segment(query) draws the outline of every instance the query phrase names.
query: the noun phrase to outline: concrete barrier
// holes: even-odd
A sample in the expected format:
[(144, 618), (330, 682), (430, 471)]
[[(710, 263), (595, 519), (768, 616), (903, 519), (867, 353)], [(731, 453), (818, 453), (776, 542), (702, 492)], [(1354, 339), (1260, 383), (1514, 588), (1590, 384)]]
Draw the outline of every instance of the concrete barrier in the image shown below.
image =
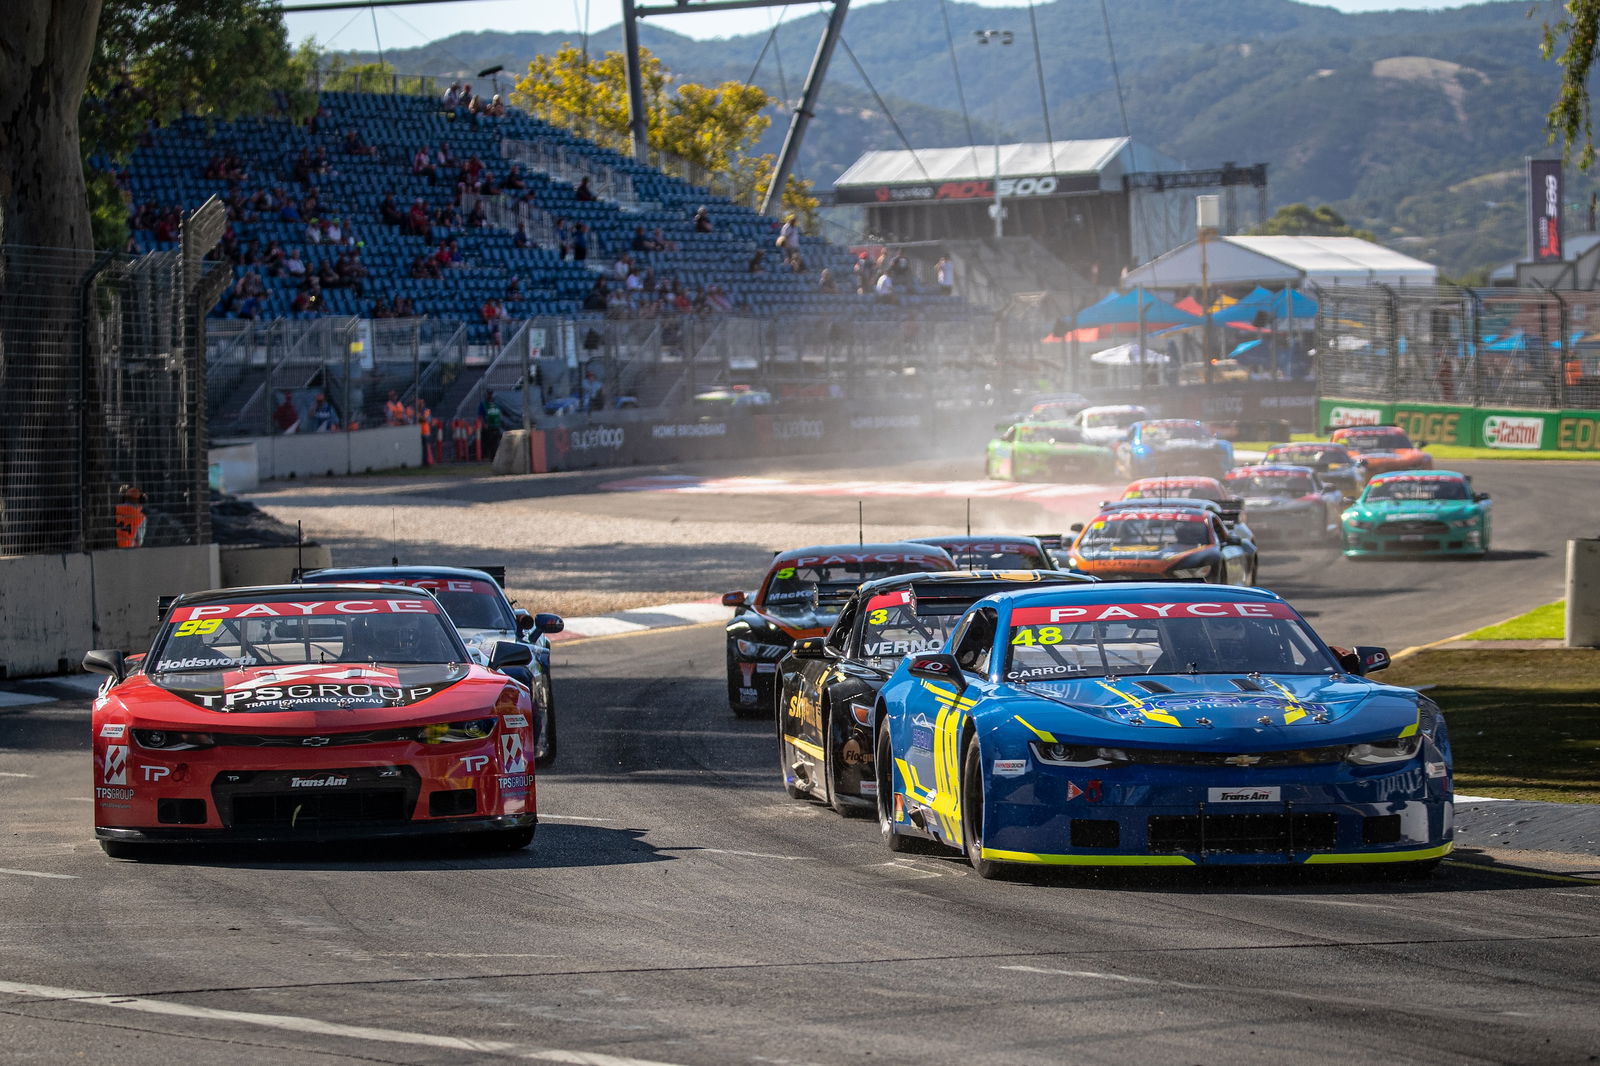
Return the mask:
[(320, 544), (309, 543), (298, 547), (220, 546), (220, 586), (225, 587), (238, 587), (286, 583), (291, 581), (297, 566), (308, 570), (332, 566), (330, 549)]
[(1600, 647), (1600, 539), (1575, 539), (1567, 541), (1566, 574), (1565, 645), (1574, 648)]
[(217, 546), (203, 545), (0, 558), (0, 615), (6, 622), (0, 629), (0, 676), (13, 677), (51, 674), (77, 669), (86, 649), (103, 647), (140, 651), (148, 644), (157, 623), (155, 607), (157, 596), (218, 587), (220, 576)]
[(258, 479), (262, 481), (293, 477), (339, 475), (418, 466), (422, 459), (421, 436), (417, 426), (384, 426), (370, 429), (332, 433), (306, 433), (217, 441), (217, 449), (253, 446), (257, 456)]

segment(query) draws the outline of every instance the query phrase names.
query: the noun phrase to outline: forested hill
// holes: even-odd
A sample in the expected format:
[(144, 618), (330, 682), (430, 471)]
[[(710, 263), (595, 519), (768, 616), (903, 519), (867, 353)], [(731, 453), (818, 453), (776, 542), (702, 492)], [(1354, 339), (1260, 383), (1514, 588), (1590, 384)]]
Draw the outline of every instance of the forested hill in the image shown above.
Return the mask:
[[(1457, 274), (1515, 257), (1523, 246), (1521, 168), (1524, 155), (1550, 153), (1542, 120), (1555, 95), (1559, 68), (1538, 53), (1543, 23), (1559, 17), (1559, 3), (1504, 0), (1443, 11), (1349, 14), (1288, 0), (1114, 0), (1107, 8), (1131, 134), (1194, 166), (1267, 161), (1274, 206), (1293, 202), (1332, 203), (1356, 224)], [(825, 93), (825, 112), (811, 130), (801, 169), (824, 187), (865, 148), (900, 146), (889, 116), (918, 148), (957, 144), (989, 141), (998, 104), (1003, 139), (1041, 139), (1046, 133), (1026, 8), (996, 9), (936, 0), (890, 0), (851, 10)], [(1052, 131), (1057, 138), (1117, 136), (1124, 132), (1100, 0), (1057, 0), (1035, 6)], [(787, 19), (757, 68), (767, 34), (699, 42), (646, 22), (640, 40), (677, 73), (694, 81), (755, 78), (775, 95), (796, 99), (825, 17), (820, 13)], [(510, 72), (575, 36), (476, 32), (385, 55), (403, 73), (463, 73), (501, 64)], [(1573, 222), (1582, 224), (1593, 178), (1568, 173)], [(1009, 49), (974, 44), (973, 29), (1012, 28), (1018, 39)], [(620, 48), (620, 32), (615, 25), (590, 37), (593, 52)], [(967, 111), (964, 117), (952, 68), (949, 38), (954, 40)], [(876, 97), (855, 68), (865, 69)]]

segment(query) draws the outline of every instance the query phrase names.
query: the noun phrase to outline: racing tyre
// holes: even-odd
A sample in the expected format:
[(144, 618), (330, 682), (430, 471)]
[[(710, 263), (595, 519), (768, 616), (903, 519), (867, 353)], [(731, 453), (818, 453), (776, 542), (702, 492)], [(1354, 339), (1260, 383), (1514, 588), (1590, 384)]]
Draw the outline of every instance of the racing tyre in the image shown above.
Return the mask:
[(792, 758), (789, 746), (784, 738), (782, 716), (781, 711), (775, 711), (774, 719), (778, 753), (778, 767), (785, 792), (792, 799), (803, 799), (809, 794), (797, 782), (792, 780)]
[(838, 762), (836, 758), (839, 750), (835, 743), (834, 718), (834, 708), (830, 706), (825, 712), (823, 733), (825, 757), (822, 767), (822, 774), (825, 791), (825, 801), (832, 810), (841, 816), (848, 818), (859, 817), (865, 813), (860, 806), (840, 798), (837, 791)]
[(982, 832), (984, 801), (981, 752), (978, 737), (974, 735), (968, 740), (962, 763), (961, 788), (961, 809), (962, 835), (968, 860), (976, 873), (984, 879), (1009, 879), (1015, 872), (1011, 864), (992, 861), (982, 857)]
[(553, 699), (553, 690), (548, 676), (541, 673), (539, 682), (541, 690), (541, 705), (543, 709), (543, 720), (539, 735), (539, 742), (535, 755), (535, 766), (540, 769), (549, 766), (555, 761), (557, 753), (557, 729), (556, 710)]
[(137, 843), (102, 839), (99, 843), (105, 854), (112, 859), (137, 860), (144, 858), (147, 853), (145, 847)]

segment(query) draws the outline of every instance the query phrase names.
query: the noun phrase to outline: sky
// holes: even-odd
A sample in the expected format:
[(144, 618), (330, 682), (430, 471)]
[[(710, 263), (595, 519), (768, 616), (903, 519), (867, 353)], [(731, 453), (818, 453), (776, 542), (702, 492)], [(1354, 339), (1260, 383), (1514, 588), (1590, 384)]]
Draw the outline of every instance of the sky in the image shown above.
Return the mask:
[[(326, 49), (370, 51), (412, 47), (466, 30), (485, 30), (563, 32), (597, 31), (617, 23), (621, 9), (617, 0), (456, 0), (436, 4), (286, 15), (286, 22), (293, 44), (313, 35)], [(769, 31), (773, 23), (828, 9), (826, 4), (797, 4), (789, 7), (660, 16), (652, 17), (653, 24), (699, 40)], [(1427, 10), (1465, 6), (1461, 0), (1323, 0), (1323, 5), (1347, 12), (1402, 9)], [(985, 7), (1022, 7), (1016, 0), (967, 0)], [(285, 9), (310, 0), (280, 0)], [(853, 8), (876, 0), (852, 0)], [(650, 5), (662, 0), (639, 0)], [(1222, 5), (1230, 0), (1208, 0)]]

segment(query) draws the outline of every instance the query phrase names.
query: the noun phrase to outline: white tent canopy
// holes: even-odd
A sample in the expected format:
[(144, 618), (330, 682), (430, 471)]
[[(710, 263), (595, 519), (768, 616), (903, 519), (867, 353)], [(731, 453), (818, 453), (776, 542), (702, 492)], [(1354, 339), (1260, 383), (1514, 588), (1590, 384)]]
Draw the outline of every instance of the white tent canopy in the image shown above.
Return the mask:
[(1128, 343), (1100, 351), (1091, 355), (1091, 360), (1098, 364), (1108, 366), (1164, 365), (1170, 361), (1165, 353), (1147, 348), (1141, 349), (1137, 343)]
[(1437, 284), (1437, 267), (1369, 241), (1353, 237), (1231, 236), (1212, 239), (1202, 248), (1198, 241), (1183, 245), (1129, 272), (1122, 282), (1122, 287), (1178, 288), (1202, 285), (1202, 274), (1211, 286), (1257, 284), (1317, 285), (1321, 286), (1385, 284), (1395, 286)]

